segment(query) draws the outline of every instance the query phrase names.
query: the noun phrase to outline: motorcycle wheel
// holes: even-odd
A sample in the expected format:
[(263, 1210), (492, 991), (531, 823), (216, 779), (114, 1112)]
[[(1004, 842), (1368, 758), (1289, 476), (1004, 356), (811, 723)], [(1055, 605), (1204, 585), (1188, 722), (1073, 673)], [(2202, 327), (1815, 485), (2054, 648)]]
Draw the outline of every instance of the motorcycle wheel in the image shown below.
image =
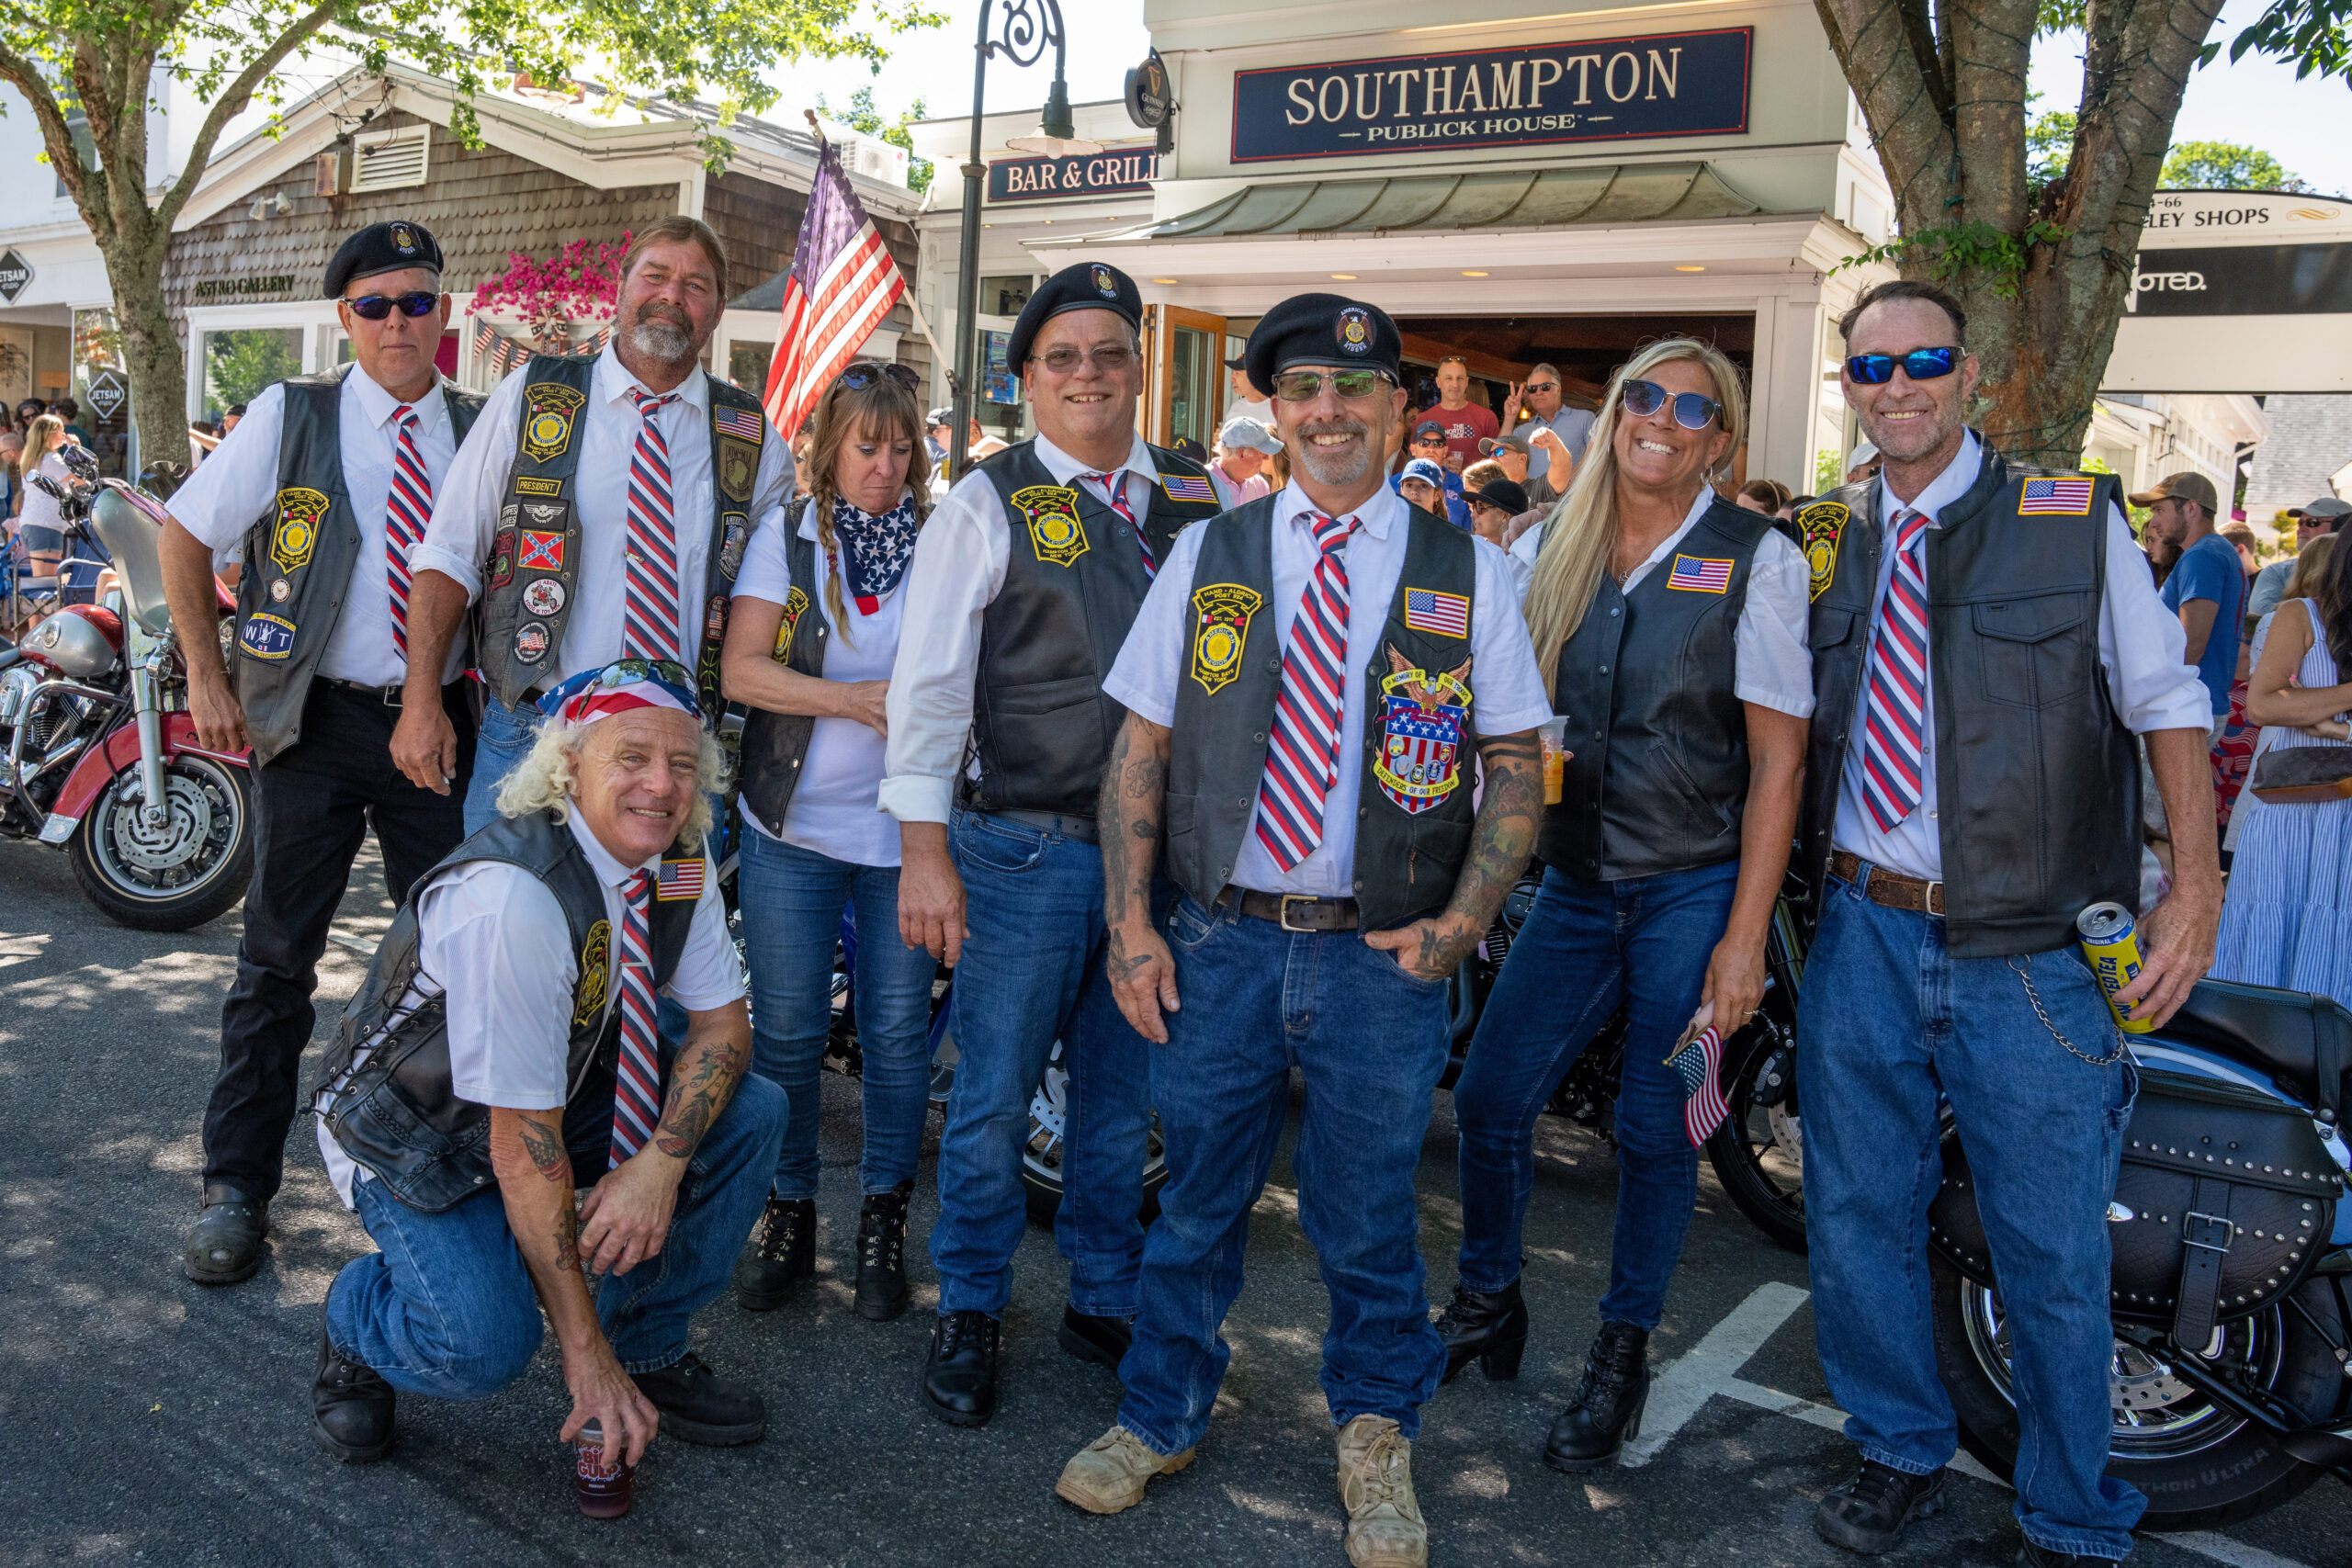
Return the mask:
[[(1050, 1227), (1055, 1222), (1063, 1196), (1062, 1156), (1069, 1075), (1063, 1065), (1063, 1043), (1055, 1042), (1045, 1074), (1029, 1107), (1028, 1138), (1023, 1149), (1022, 1177), (1029, 1215), (1034, 1222)], [(1139, 1219), (1148, 1226), (1159, 1213), (1159, 1192), (1169, 1178), (1162, 1138), (1155, 1113), (1149, 1125)]]
[(164, 765), (168, 819), (152, 829), (142, 819), (133, 768), (119, 773), (99, 791), (67, 845), (73, 870), (85, 896), (109, 919), (132, 930), (181, 932), (207, 923), (231, 908), (244, 895), (252, 872), (254, 854), (249, 773), (195, 754), (182, 754)]
[[(2211, 1529), (2255, 1517), (2300, 1495), (2324, 1472), (2281, 1451), (2268, 1431), (2219, 1406), (2172, 1374), (2165, 1360), (2119, 1339), (2109, 1376), (2114, 1422), (2109, 1473), (2137, 1487), (2150, 1501), (2138, 1529), (2163, 1532)], [(1962, 1445), (2004, 1480), (2013, 1474), (2019, 1441), (2018, 1414), (2011, 1395), (2007, 1334), (1997, 1293), (1968, 1280), (1939, 1256), (1930, 1258), (1935, 1345), (1940, 1376), (1954, 1404)], [(2306, 1280), (2289, 1303), (2223, 1325), (2214, 1366), (2315, 1419), (2333, 1420), (2342, 1412), (2352, 1384), (2306, 1313), (2324, 1322), (2340, 1317), (2332, 1280)]]
[(1727, 1052), (1723, 1081), (1729, 1112), (1705, 1145), (1709, 1160), (1730, 1199), (1745, 1216), (1775, 1243), (1798, 1254), (1806, 1251), (1801, 1117), (1789, 1108), (1793, 1096), (1793, 1059), (1773, 1030), (1759, 1024), (1735, 1036)]

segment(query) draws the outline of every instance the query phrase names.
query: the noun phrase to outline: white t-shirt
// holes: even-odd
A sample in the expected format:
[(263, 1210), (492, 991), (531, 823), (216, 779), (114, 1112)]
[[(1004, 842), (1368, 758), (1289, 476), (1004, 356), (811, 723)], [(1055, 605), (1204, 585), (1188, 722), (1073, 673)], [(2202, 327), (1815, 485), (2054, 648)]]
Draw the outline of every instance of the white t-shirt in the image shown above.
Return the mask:
[[(771, 834), (748, 809), (741, 817), (752, 830), (851, 864), (896, 867), (901, 863), (898, 823), (877, 806), (887, 747), (882, 734), (855, 719), (820, 716), (816, 722), (780, 835)], [(905, 602), (905, 577), (868, 617), (842, 588), (846, 628), (833, 620), (826, 589), (839, 570), (820, 547), (813, 552), (818, 581), (803, 586), (811, 602), (808, 613), (821, 615), (827, 626), (821, 673), (825, 680), (847, 682), (890, 679), (898, 650)], [(787, 511), (772, 511), (752, 535), (733, 595), (783, 605), (792, 584), (782, 526)], [(818, 538), (813, 501), (799, 507), (798, 536), (812, 542)]]

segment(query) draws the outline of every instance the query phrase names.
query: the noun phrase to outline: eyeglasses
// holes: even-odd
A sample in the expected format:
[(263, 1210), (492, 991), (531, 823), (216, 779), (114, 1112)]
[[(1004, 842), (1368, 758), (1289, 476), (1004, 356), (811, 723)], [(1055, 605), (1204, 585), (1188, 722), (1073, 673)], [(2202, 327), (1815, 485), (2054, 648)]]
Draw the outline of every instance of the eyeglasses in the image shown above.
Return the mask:
[(1545, 392), (1555, 390), (1558, 385), (1557, 381), (1532, 381), (1524, 384), (1522, 390), (1530, 392)]
[(887, 378), (910, 393), (918, 393), (922, 388), (920, 379), (913, 368), (896, 363), (886, 364), (867, 361), (853, 364), (841, 372), (834, 384), (854, 391), (864, 391)]
[(1082, 363), (1089, 361), (1102, 373), (1114, 375), (1125, 371), (1135, 361), (1135, 352), (1126, 346), (1113, 344), (1084, 351), (1067, 345), (1057, 346), (1041, 355), (1032, 355), (1031, 362), (1043, 365), (1049, 374), (1066, 376), (1077, 373)]
[(1900, 356), (1883, 354), (1865, 354), (1849, 356), (1846, 363), (1849, 375), (1856, 384), (1877, 385), (1889, 381), (1898, 363), (1911, 380), (1936, 379), (1953, 372), (1961, 351), (1957, 346), (1917, 348)]
[(413, 291), (396, 296), (372, 294), (356, 299), (345, 298), (340, 301), (362, 319), (376, 322), (386, 320), (396, 306), (405, 317), (413, 319), (422, 318), (432, 312), (439, 303), (441, 296), (434, 291)]
[(1378, 370), (1366, 368), (1328, 371), (1287, 370), (1274, 377), (1273, 392), (1279, 400), (1288, 402), (1307, 402), (1318, 397), (1327, 384), (1343, 400), (1358, 400), (1373, 397), (1394, 384)]
[[(1702, 430), (1716, 422), (1721, 412), (1721, 404), (1715, 400), (1693, 392), (1672, 395), (1674, 421), (1685, 429)], [(1635, 417), (1647, 417), (1657, 412), (1667, 401), (1669, 394), (1659, 385), (1641, 378), (1623, 381), (1621, 395), (1625, 411)]]

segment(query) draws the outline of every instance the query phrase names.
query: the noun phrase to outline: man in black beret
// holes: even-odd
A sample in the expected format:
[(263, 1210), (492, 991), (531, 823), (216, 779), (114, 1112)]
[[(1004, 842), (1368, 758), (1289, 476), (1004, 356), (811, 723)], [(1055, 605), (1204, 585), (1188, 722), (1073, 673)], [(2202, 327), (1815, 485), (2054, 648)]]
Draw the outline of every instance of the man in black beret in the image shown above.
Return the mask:
[[(451, 649), (436, 671), (440, 705), (458, 737), (453, 795), (418, 787), (393, 764), (389, 748), (406, 682), (410, 550), (424, 535), (435, 491), (483, 400), (443, 382), (434, 366), (450, 305), (441, 288), (442, 251), (423, 224), (397, 219), (362, 228), (338, 248), (323, 276), (356, 362), (266, 388), (172, 500), (161, 547), (167, 597), (188, 667), (190, 711), (206, 747), (253, 752), (255, 848), (236, 977), (223, 1010), (221, 1066), (204, 1121), (203, 1212), (186, 1237), (183, 1271), (200, 1284), (233, 1284), (257, 1270), (294, 1107), (300, 1054), (312, 1034), (315, 969), (356, 852), (372, 823), (392, 900), (463, 839), (461, 803), (473, 753), (473, 718), (459, 679), (463, 649)], [(224, 671), (216, 642), (215, 559), (242, 547), (243, 563), (230, 670)]]
[[(1148, 1145), (1147, 1049), (1112, 1004), (1103, 970), (1102, 860), (1094, 821), (1096, 787), (1123, 712), (1100, 685), (1179, 530), (1231, 503), (1206, 468), (1138, 436), (1141, 300), (1133, 281), (1110, 265), (1085, 262), (1057, 274), (1030, 296), (1010, 341), (1038, 434), (990, 456), (956, 481), (919, 535), (907, 580), (904, 634), (888, 690), (887, 761), (879, 804), (901, 822), (900, 934), (957, 966), (951, 1024), (961, 1058), (940, 1147), (940, 1215), (931, 1239), (941, 1303), (922, 1388), (929, 1409), (953, 1426), (980, 1426), (994, 1410), (999, 1333), (1026, 1216), (1022, 1174), (1030, 1104), (1057, 1039), (1069, 1077), (1057, 1240), (1072, 1269), (1058, 1342), (1073, 1355), (1115, 1368), (1127, 1348), (1143, 1236), (1138, 1216)], [(978, 754), (978, 776), (967, 776), (967, 739)]]

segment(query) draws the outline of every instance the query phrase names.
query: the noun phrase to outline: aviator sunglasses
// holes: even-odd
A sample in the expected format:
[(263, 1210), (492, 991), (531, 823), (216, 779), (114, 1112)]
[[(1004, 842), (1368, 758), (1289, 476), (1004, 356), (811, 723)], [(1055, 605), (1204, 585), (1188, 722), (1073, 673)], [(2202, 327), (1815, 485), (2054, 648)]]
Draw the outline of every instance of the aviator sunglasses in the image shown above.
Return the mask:
[(1328, 382), (1342, 400), (1368, 399), (1393, 383), (1378, 371), (1366, 368), (1325, 372), (1311, 370), (1286, 370), (1275, 376), (1272, 389), (1276, 398), (1287, 402), (1306, 402), (1318, 397)]
[(915, 371), (909, 367), (895, 363), (863, 362), (847, 367), (836, 378), (836, 384), (854, 391), (863, 391), (876, 385), (877, 381), (886, 377), (910, 393), (920, 393), (921, 382)]
[(372, 321), (379, 321), (388, 318), (396, 305), (404, 316), (413, 319), (425, 317), (438, 305), (440, 294), (431, 291), (413, 291), (396, 296), (372, 294), (355, 299), (347, 298), (340, 300), (360, 318)]
[(1849, 356), (1846, 362), (1848, 373), (1856, 384), (1877, 385), (1889, 382), (1898, 363), (1911, 380), (1933, 379), (1951, 374), (1955, 368), (1960, 350), (1955, 346), (1917, 348), (1898, 356), (1885, 354), (1862, 354)]
[[(1679, 393), (1672, 396), (1674, 420), (1681, 427), (1694, 431), (1705, 429), (1718, 418), (1722, 408), (1718, 400), (1694, 393)], [(1648, 417), (1667, 402), (1669, 394), (1659, 385), (1644, 379), (1628, 379), (1623, 383), (1621, 396), (1625, 411), (1635, 417)]]

